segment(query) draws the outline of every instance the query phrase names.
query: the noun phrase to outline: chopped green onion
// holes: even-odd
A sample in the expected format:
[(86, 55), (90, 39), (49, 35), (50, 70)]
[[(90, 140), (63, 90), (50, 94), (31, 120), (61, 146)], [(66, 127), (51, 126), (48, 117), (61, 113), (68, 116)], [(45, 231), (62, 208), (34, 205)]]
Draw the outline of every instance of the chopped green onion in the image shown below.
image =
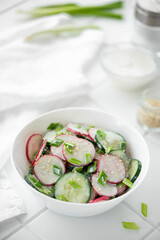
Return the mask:
[(141, 205), (141, 211), (143, 215), (143, 216), (147, 217), (147, 204), (143, 203)]
[(37, 181), (34, 185), (39, 188), (43, 188), (41, 187), (45, 185), (39, 181)]
[(92, 162), (92, 158), (90, 153), (86, 153), (85, 155), (86, 163), (88, 163)]
[(120, 147), (121, 150), (125, 150), (126, 148), (126, 142), (121, 142)]
[(61, 195), (54, 196), (56, 197), (56, 199), (63, 201), (67, 201), (67, 200), (62, 193)]
[(106, 147), (104, 145), (105, 151), (106, 155), (107, 154), (112, 150), (113, 146), (114, 145)]
[(91, 128), (95, 128), (95, 126), (90, 126), (86, 129), (87, 133)]
[(64, 145), (71, 148), (73, 148), (77, 145), (75, 143), (65, 142)]
[(68, 161), (68, 162), (78, 165), (82, 163), (83, 162), (79, 160), (74, 158), (70, 158)]
[(89, 165), (87, 169), (87, 173), (94, 173), (97, 169), (97, 162), (99, 161), (94, 161), (93, 163)]
[(123, 183), (129, 187), (130, 188), (132, 188), (133, 184), (129, 179), (125, 178), (123, 181)]
[(83, 167), (81, 166), (82, 167), (77, 167), (73, 168), (72, 172), (82, 172), (83, 171)]
[(73, 150), (69, 147), (65, 145), (65, 150), (72, 154), (73, 154)]
[(33, 156), (33, 159), (34, 161), (39, 151), (36, 151)]
[(51, 146), (54, 146), (59, 147), (64, 141), (61, 139), (56, 138), (56, 140), (51, 142), (50, 143)]
[(54, 130), (58, 131), (62, 129), (63, 127), (64, 126), (60, 123), (52, 123), (48, 126), (47, 130)]
[(34, 177), (29, 177), (29, 181), (30, 180), (34, 183), (38, 182), (37, 181)]
[(100, 174), (97, 180), (101, 185), (105, 186), (106, 182), (108, 177), (107, 176), (103, 170), (101, 170)]
[(80, 187), (80, 186), (77, 182), (73, 181), (69, 181), (69, 184), (76, 189)]
[(101, 149), (97, 148), (96, 151), (96, 153), (100, 154), (104, 154), (104, 153)]
[(58, 167), (57, 165), (53, 165), (53, 173), (56, 175), (61, 176), (62, 174), (62, 168)]
[(97, 130), (97, 132), (98, 136), (102, 139), (105, 139), (106, 135), (106, 133), (102, 130), (101, 129)]
[(134, 222), (124, 222), (123, 220), (122, 224), (124, 228), (129, 229), (140, 229), (140, 227)]
[(79, 124), (75, 124), (75, 125), (77, 128), (81, 128), (81, 125)]

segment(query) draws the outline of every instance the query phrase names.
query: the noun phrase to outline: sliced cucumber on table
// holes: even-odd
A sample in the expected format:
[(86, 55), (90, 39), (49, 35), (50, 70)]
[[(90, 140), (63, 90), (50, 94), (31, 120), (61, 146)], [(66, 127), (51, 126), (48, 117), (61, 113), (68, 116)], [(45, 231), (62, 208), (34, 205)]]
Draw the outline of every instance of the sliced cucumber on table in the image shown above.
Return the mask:
[(142, 165), (140, 161), (136, 159), (131, 159), (131, 162), (129, 168), (129, 179), (133, 184), (138, 177), (141, 171)]
[(56, 183), (55, 186), (55, 198), (58, 199), (70, 202), (79, 203), (86, 203), (90, 200), (91, 192), (91, 186), (88, 180), (83, 174), (76, 172), (69, 172), (71, 173), (67, 173), (61, 177), (59, 179)]

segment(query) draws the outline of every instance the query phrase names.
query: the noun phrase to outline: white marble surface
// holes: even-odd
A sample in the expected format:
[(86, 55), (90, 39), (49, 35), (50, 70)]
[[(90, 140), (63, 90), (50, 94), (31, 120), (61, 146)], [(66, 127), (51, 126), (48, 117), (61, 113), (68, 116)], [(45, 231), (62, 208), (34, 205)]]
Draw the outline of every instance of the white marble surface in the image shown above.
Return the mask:
[[(27, 214), (11, 219), (0, 224), (0, 240), (38, 240), (49, 240), (54, 238), (60, 240), (69, 240), (107, 239), (118, 240), (116, 239), (137, 240), (160, 240), (160, 209), (159, 205), (160, 199), (160, 192), (159, 188), (160, 182), (159, 174), (160, 170), (159, 154), (160, 155), (159, 145), (151, 141), (149, 137), (146, 137), (146, 141), (149, 148), (151, 159), (150, 169), (146, 178), (141, 186), (125, 201), (110, 211), (97, 216), (85, 218), (76, 218), (59, 215), (47, 209), (43, 202), (37, 201), (37, 198), (28, 191), (23, 185), (19, 184), (18, 179), (13, 169), (9, 158), (4, 167), (5, 171), (15, 187), (17, 192), (24, 202), (27, 212)], [(131, 92), (126, 92), (118, 89), (112, 86), (104, 72), (101, 68), (97, 58), (93, 62), (92, 68), (85, 73), (88, 78), (91, 86), (88, 96), (77, 99), (69, 103), (65, 103), (64, 106), (77, 106), (97, 108), (109, 111), (131, 122), (137, 128), (141, 131), (136, 121), (136, 115), (138, 99), (141, 95), (141, 91)], [(16, 14), (16, 9), (28, 7), (46, 2), (41, 0), (35, 1), (25, 1), (21, 3), (17, 0), (12, 5), (10, 0), (1, 6), (6, 10), (3, 14), (0, 14), (0, 29), (2, 34), (6, 29), (11, 29), (15, 26), (21, 25), (26, 21), (23, 17)], [(121, 23), (112, 20), (94, 19), (104, 28), (107, 42), (111, 42), (111, 36), (117, 41), (129, 39), (131, 36), (128, 26), (131, 17), (127, 16), (127, 20)], [(141, 228), (138, 230), (127, 230), (122, 227), (122, 221), (135, 221)], [(141, 202), (148, 203), (148, 218), (143, 217), (140, 210)], [(23, 112), (23, 109), (13, 109), (12, 112), (15, 113)], [(86, 1), (82, 0), (84, 4), (92, 1), (90, 0)], [(46, 111), (52, 109), (51, 105)], [(18, 7), (14, 7), (17, 3)], [(7, 10), (9, 5), (10, 10)]]

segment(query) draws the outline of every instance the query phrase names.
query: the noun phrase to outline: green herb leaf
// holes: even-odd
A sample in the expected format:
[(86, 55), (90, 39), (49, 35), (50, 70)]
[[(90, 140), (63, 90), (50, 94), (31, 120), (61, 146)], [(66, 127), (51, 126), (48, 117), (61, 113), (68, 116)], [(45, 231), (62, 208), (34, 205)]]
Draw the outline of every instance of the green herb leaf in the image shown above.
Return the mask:
[(69, 147), (66, 145), (65, 146), (65, 150), (72, 154), (73, 154), (73, 150)]
[(102, 130), (101, 129), (97, 130), (97, 132), (98, 136), (102, 139), (105, 139), (106, 135), (106, 133)]
[(80, 167), (76, 167), (72, 169), (72, 172), (82, 172), (83, 171), (83, 167), (82, 166)]
[(53, 173), (56, 175), (61, 176), (62, 174), (62, 168), (58, 167), (57, 165), (53, 165)]
[(39, 151), (36, 151), (33, 156), (33, 159), (34, 161)]
[(48, 126), (47, 130), (54, 130), (58, 131), (62, 129), (63, 127), (64, 126), (60, 123), (52, 123)]
[(33, 176), (30, 176), (29, 179), (31, 181), (34, 183), (38, 182), (37, 181)]
[(34, 185), (39, 188), (43, 188), (41, 187), (45, 185), (39, 181), (37, 181)]
[(92, 162), (92, 158), (90, 153), (86, 153), (85, 155), (86, 163), (88, 163)]
[(74, 158), (71, 158), (67, 161), (73, 164), (79, 165), (83, 162), (79, 160)]
[(134, 222), (124, 222), (123, 220), (122, 224), (124, 228), (129, 229), (140, 229), (140, 227)]
[(97, 162), (99, 161), (94, 161), (93, 163), (89, 165), (87, 169), (87, 173), (94, 173), (97, 169)]
[(105, 151), (106, 155), (107, 154), (112, 150), (113, 146), (114, 145), (106, 147), (104, 145)]
[(104, 153), (101, 149), (97, 148), (96, 151), (98, 154), (104, 154)]
[(103, 170), (101, 170), (100, 174), (97, 180), (101, 185), (105, 186), (106, 182), (108, 177), (107, 176)]
[(76, 128), (81, 128), (81, 125), (79, 124), (75, 124)]
[(121, 142), (120, 147), (121, 150), (125, 150), (126, 148), (126, 142)]
[(59, 147), (64, 141), (61, 139), (56, 138), (54, 141), (50, 142), (50, 145), (53, 146)]
[(87, 133), (91, 128), (95, 128), (95, 126), (90, 126), (86, 129)]
[(130, 188), (132, 188), (133, 184), (129, 179), (125, 178), (123, 181), (123, 183), (129, 187)]
[(143, 216), (147, 217), (147, 208), (148, 208), (147, 204), (143, 203), (141, 205), (141, 211), (143, 215)]
[(80, 186), (77, 182), (73, 181), (69, 181), (69, 184), (76, 189), (79, 188), (80, 188)]
[(63, 201), (67, 201), (67, 200), (62, 193), (61, 195), (56, 195), (56, 197), (55, 195), (56, 199)]

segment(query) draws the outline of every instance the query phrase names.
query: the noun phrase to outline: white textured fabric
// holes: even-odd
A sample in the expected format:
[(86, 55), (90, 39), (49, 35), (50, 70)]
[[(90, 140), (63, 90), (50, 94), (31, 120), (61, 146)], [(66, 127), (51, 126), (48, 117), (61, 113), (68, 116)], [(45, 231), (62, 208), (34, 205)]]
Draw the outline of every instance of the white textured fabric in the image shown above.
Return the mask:
[[(72, 18), (65, 14), (59, 14), (61, 15), (52, 16), (40, 19), (24, 24), (24, 26), (9, 33), (6, 33), (6, 37), (0, 40), (0, 100), (2, 99), (2, 103), (0, 109), (4, 109), (22, 102), (42, 101), (53, 100), (67, 92), (69, 96), (77, 89), (82, 86), (86, 89), (87, 81), (84, 75), (83, 71), (94, 58), (103, 40), (103, 33), (99, 30), (86, 30), (80, 34), (56, 37), (51, 35), (47, 36), (28, 42), (23, 39), (31, 33), (46, 29), (53, 28), (57, 26), (66, 26), (75, 25)], [(4, 102), (5, 94), (8, 95), (9, 102)]]
[(0, 174), (0, 222), (18, 215), (23, 214), (25, 213), (25, 209), (23, 205), (22, 201), (17, 195), (13, 187), (13, 186), (8, 179), (6, 173), (3, 171), (1, 171)]

